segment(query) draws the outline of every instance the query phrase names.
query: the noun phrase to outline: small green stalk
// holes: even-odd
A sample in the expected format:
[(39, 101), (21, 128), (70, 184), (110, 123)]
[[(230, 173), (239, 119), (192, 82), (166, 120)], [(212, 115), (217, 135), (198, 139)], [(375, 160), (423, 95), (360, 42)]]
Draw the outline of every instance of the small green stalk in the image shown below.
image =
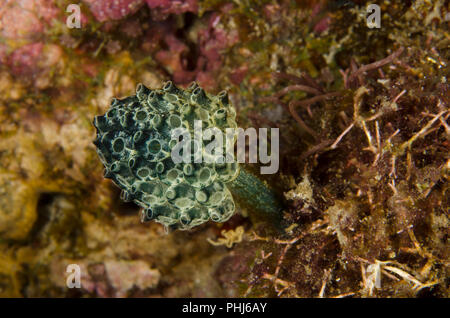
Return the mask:
[(227, 184), (228, 189), (231, 191), (235, 200), (243, 207), (258, 217), (269, 220), (277, 227), (280, 225), (283, 207), (282, 199), (280, 195), (264, 181), (257, 177), (257, 176), (241, 166), (240, 172), (237, 178)]

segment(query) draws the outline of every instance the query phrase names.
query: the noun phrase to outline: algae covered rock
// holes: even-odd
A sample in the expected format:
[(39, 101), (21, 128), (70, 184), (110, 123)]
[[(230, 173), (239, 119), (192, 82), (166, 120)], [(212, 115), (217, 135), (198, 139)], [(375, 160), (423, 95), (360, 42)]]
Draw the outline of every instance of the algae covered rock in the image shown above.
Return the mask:
[(36, 208), (38, 201), (39, 193), (33, 186), (14, 175), (1, 173), (0, 176), (0, 238), (5, 239), (22, 239), (26, 238), (34, 223), (37, 217)]
[[(217, 129), (226, 137), (226, 128), (236, 128), (235, 111), (229, 102), (227, 93), (223, 92), (215, 96), (209, 95), (194, 82), (185, 90), (178, 88), (170, 81), (165, 83), (162, 89), (151, 90), (140, 83), (137, 87), (136, 94), (122, 99), (113, 99), (110, 108), (105, 115), (95, 117), (94, 125), (97, 129), (97, 137), (94, 142), (99, 156), (105, 167), (105, 177), (111, 179), (122, 189), (121, 198), (126, 201), (133, 201), (143, 208), (141, 216), (142, 221), (155, 220), (173, 229), (189, 229), (211, 219), (216, 222), (224, 222), (232, 216), (235, 210), (235, 206), (232, 196), (225, 184), (235, 179), (239, 173), (239, 165), (235, 162), (227, 163), (217, 157), (210, 160), (194, 160), (195, 156), (204, 159), (212, 154), (205, 151), (206, 146), (214, 140), (212, 134), (207, 141), (204, 135), (200, 140), (194, 137), (194, 126), (200, 124), (202, 130)], [(184, 160), (178, 164), (171, 156), (173, 148), (181, 143), (182, 137), (174, 139), (173, 132), (178, 130), (188, 132), (191, 137), (191, 160)], [(222, 142), (223, 153), (230, 140)], [(231, 144), (236, 140), (232, 136)]]

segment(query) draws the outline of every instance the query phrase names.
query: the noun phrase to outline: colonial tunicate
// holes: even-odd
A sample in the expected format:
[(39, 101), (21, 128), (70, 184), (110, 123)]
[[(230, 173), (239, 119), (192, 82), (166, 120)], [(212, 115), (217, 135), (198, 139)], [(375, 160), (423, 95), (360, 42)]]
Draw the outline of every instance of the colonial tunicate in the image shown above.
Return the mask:
[[(177, 87), (170, 81), (165, 83), (161, 89), (152, 90), (141, 84), (137, 85), (136, 94), (122, 99), (113, 98), (110, 108), (105, 115), (95, 117), (94, 124), (97, 130), (97, 136), (94, 142), (97, 148), (97, 152), (105, 168), (105, 177), (111, 179), (122, 189), (121, 198), (126, 201), (132, 201), (142, 207), (141, 221), (154, 220), (172, 229), (189, 229), (210, 220), (217, 222), (224, 222), (232, 216), (235, 210), (235, 206), (231, 193), (225, 184), (235, 179), (239, 174), (239, 166), (236, 162), (230, 163), (202, 162), (174, 163), (171, 156), (171, 149), (180, 141), (172, 139), (171, 130), (185, 128), (194, 137), (194, 121), (201, 121), (202, 129), (217, 127), (225, 136), (225, 128), (236, 128), (235, 111), (229, 102), (227, 93), (223, 92), (215, 96), (208, 94), (194, 82), (185, 90)], [(205, 140), (203, 146), (193, 143), (193, 154), (197, 151), (203, 152), (209, 140)]]

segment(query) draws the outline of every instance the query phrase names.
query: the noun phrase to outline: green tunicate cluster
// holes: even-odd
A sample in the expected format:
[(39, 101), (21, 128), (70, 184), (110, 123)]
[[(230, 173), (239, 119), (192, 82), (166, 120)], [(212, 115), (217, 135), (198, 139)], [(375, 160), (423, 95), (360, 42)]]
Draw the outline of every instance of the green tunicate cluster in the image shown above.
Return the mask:
[[(227, 92), (222, 92), (215, 96), (208, 94), (194, 82), (185, 90), (177, 87), (170, 81), (163, 85), (163, 89), (151, 90), (140, 83), (137, 87), (136, 94), (122, 99), (113, 99), (110, 108), (105, 115), (95, 117), (94, 125), (97, 129), (97, 137), (94, 142), (99, 156), (105, 167), (105, 177), (111, 179), (122, 189), (121, 198), (126, 201), (133, 201), (142, 207), (141, 221), (154, 220), (172, 229), (189, 229), (210, 220), (217, 222), (224, 222), (232, 216), (235, 210), (235, 204), (229, 191), (225, 184), (235, 179), (239, 173), (238, 163), (220, 163), (216, 160), (211, 163), (203, 162), (173, 163), (171, 150), (180, 140), (172, 139), (172, 130), (182, 128), (191, 133), (193, 154), (197, 151), (204, 153), (206, 145), (212, 140), (202, 140), (203, 148), (194, 138), (194, 120), (201, 120), (203, 130), (216, 127), (226, 136), (225, 128), (236, 128), (235, 111), (229, 102)], [(226, 141), (223, 145), (225, 154)]]

